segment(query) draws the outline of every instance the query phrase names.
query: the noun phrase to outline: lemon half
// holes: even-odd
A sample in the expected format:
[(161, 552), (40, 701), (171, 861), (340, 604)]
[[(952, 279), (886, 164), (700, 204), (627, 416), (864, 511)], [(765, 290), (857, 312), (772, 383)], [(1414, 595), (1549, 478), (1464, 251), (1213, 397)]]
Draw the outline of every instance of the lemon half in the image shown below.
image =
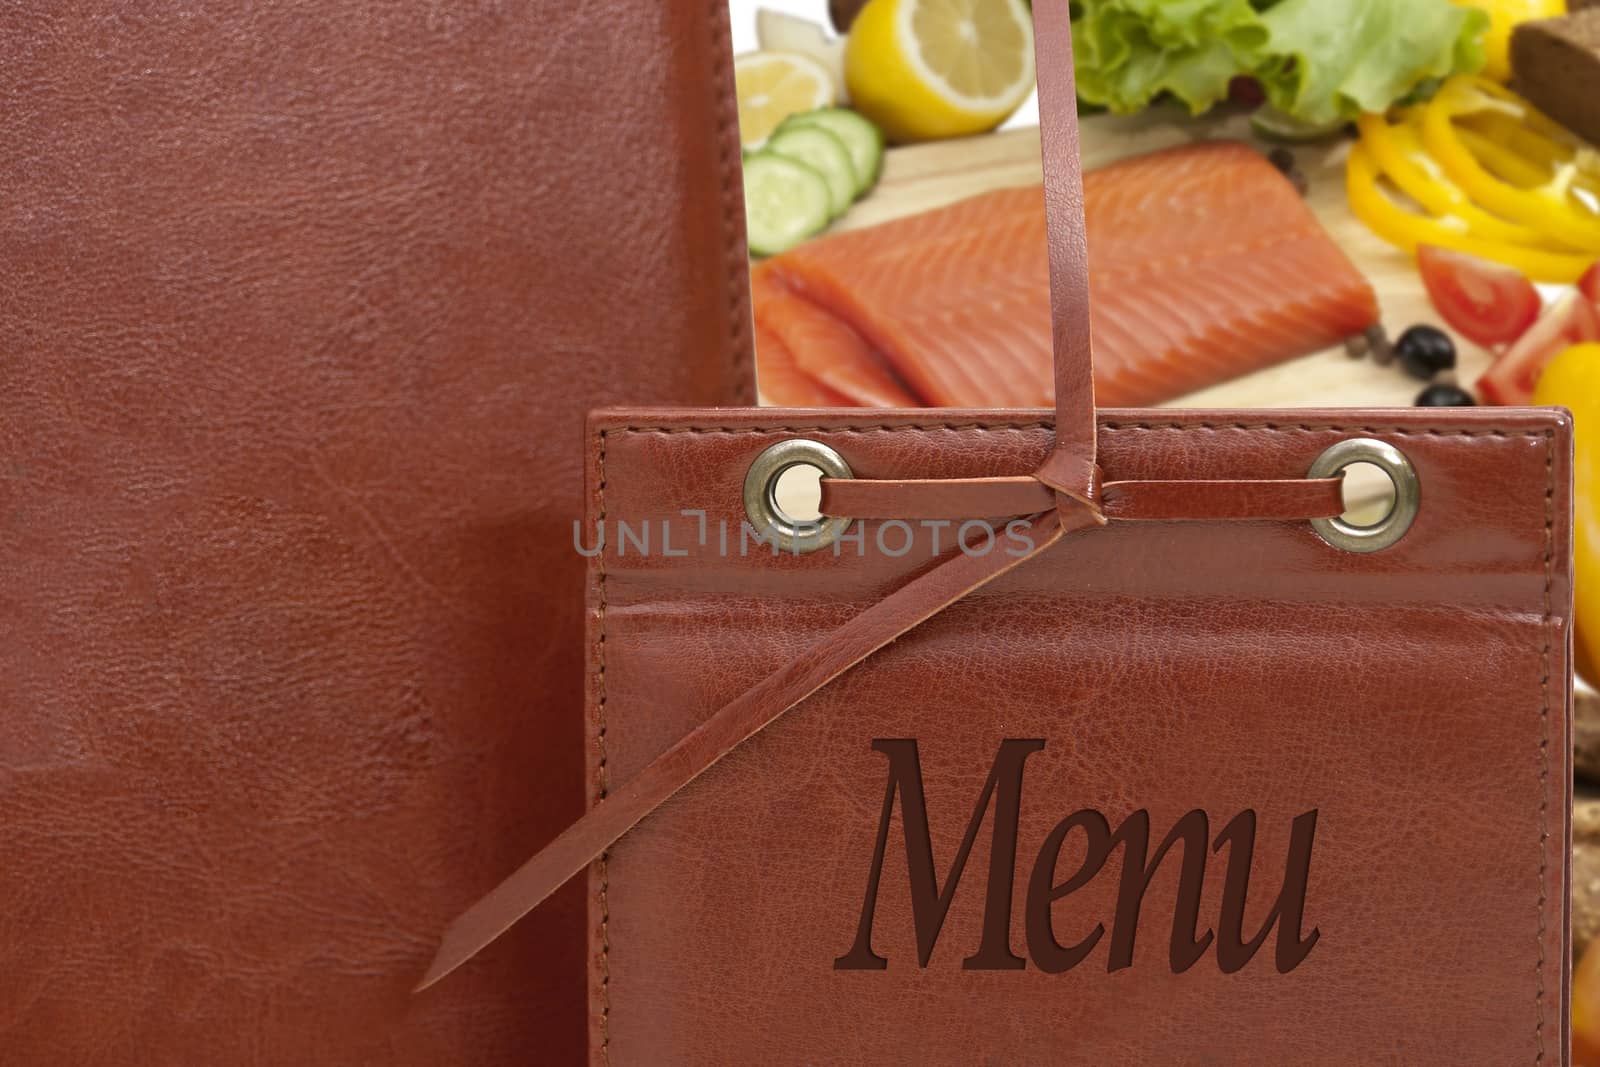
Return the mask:
[(784, 120), (792, 115), (831, 106), (835, 101), (833, 76), (816, 59), (796, 53), (761, 50), (735, 58), (735, 74), (741, 141), (746, 148), (762, 144)]
[(891, 140), (905, 142), (971, 135), (996, 128), (1026, 100), (1035, 83), (1032, 19), (1022, 0), (870, 0), (852, 26), (846, 52), (846, 80), (854, 107), (881, 127)]

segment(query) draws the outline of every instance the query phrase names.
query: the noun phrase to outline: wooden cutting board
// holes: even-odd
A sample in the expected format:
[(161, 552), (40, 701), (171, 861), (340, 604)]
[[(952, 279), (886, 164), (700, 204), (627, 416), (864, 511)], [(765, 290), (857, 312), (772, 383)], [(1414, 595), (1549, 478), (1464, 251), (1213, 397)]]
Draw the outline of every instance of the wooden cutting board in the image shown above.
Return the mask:
[[(890, 150), (879, 186), (851, 210), (834, 229), (860, 228), (933, 209), (993, 189), (1041, 182), (1038, 129), (1030, 128), (966, 139)], [(1296, 360), (1181, 398), (1174, 407), (1411, 406), (1423, 385), (1395, 366), (1381, 367), (1369, 360), (1352, 360), (1341, 347)], [(1298, 164), (1310, 183), (1309, 202), (1334, 239), (1343, 247), (1376, 288), (1391, 338), (1419, 321), (1440, 325), (1411, 259), (1375, 237), (1349, 212), (1344, 191), (1344, 163), (1348, 142), (1296, 148)], [(1228, 138), (1251, 140), (1247, 119), (1201, 120), (1155, 111), (1130, 119), (1098, 114), (1082, 122), (1082, 148), (1086, 170), (1189, 141)], [(1469, 387), (1489, 363), (1488, 354), (1459, 338), (1461, 381)]]

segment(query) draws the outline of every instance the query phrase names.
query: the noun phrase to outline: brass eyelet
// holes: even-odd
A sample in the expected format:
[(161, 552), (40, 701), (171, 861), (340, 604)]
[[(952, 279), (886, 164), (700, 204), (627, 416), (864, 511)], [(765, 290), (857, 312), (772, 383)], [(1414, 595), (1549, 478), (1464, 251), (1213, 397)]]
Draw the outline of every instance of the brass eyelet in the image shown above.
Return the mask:
[(827, 516), (815, 521), (797, 520), (785, 513), (776, 500), (778, 482), (785, 471), (798, 466), (811, 466), (821, 471), (825, 478), (848, 479), (854, 476), (846, 461), (832, 448), (810, 439), (791, 439), (765, 449), (753, 462), (746, 476), (743, 492), (744, 507), (751, 524), (762, 537), (774, 541), (782, 551), (805, 554), (831, 546), (852, 521), (848, 518)]
[(1415, 470), (1406, 456), (1398, 449), (1384, 441), (1362, 438), (1339, 442), (1322, 453), (1312, 465), (1308, 476), (1313, 479), (1334, 478), (1351, 466), (1364, 463), (1378, 467), (1388, 476), (1394, 488), (1394, 502), (1386, 515), (1376, 523), (1362, 526), (1347, 522), (1341, 517), (1312, 519), (1311, 526), (1322, 539), (1335, 548), (1354, 553), (1372, 553), (1387, 549), (1402, 539), (1412, 526), (1420, 507), (1420, 483)]

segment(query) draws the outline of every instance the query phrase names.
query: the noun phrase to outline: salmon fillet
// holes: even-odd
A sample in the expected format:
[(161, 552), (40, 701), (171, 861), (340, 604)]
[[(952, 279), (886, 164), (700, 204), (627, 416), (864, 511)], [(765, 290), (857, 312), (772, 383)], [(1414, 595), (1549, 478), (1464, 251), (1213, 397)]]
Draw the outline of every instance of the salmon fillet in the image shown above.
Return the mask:
[(767, 330), (757, 323), (755, 329), (757, 372), (760, 391), (764, 400), (773, 406), (815, 408), (860, 407), (803, 372), (795, 363), (793, 355), (779, 336)]
[[(1337, 343), (1378, 321), (1374, 290), (1327, 234), (1291, 183), (1254, 149), (1236, 142), (1213, 142), (1170, 149), (1091, 172), (1085, 180), (1097, 400), (1104, 406), (1141, 406), (1159, 403)], [(812, 241), (763, 265), (756, 295), (757, 318), (773, 292), (798, 297), (848, 327), (861, 346), (787, 335), (794, 362), (814, 379), (836, 389), (869, 362), (889, 367), (924, 406), (1047, 407), (1054, 401), (1043, 189), (1033, 186), (993, 192), (917, 216)]]
[[(752, 288), (758, 337), (758, 379), (761, 373), (759, 340), (763, 334), (783, 347), (776, 360), (790, 364), (796, 374), (807, 376), (839, 399), (842, 406), (887, 407), (918, 407), (920, 402), (889, 371), (870, 345), (848, 323), (786, 286), (771, 264), (764, 264), (752, 273)], [(761, 390), (776, 403), (765, 379), (759, 379)], [(785, 406), (810, 406), (802, 404), (785, 402)]]

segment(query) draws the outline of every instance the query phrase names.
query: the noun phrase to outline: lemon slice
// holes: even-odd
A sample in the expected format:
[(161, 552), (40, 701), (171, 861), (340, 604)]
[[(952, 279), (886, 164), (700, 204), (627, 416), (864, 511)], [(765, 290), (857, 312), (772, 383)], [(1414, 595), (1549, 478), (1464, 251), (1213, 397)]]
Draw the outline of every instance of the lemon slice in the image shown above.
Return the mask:
[(762, 144), (785, 119), (795, 114), (833, 106), (835, 92), (833, 78), (827, 69), (815, 59), (794, 52), (758, 51), (735, 58), (737, 101), (742, 143), (748, 148)]
[(846, 51), (846, 81), (854, 107), (881, 127), (891, 139), (902, 142), (971, 135), (996, 128), (1024, 102), (1034, 86), (1035, 74), (1031, 15), (1021, 0), (870, 0), (853, 23)]

